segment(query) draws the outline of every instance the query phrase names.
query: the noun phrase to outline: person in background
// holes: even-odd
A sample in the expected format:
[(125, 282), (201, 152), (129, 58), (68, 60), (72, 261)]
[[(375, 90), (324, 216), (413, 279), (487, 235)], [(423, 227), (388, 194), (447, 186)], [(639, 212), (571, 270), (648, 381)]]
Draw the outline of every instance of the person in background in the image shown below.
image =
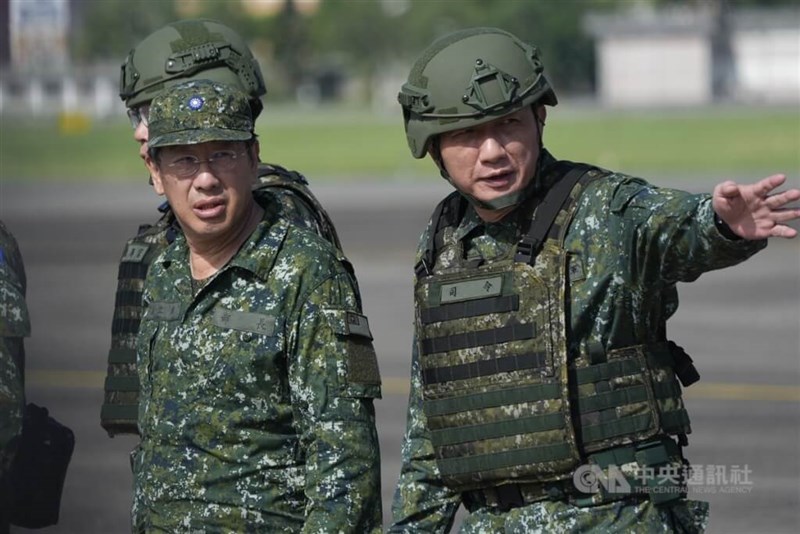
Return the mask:
[(25, 405), (24, 384), (24, 338), (30, 336), (31, 329), (25, 297), (26, 289), (26, 277), (23, 261), (15, 238), (0, 220), (0, 533), (9, 531), (11, 490), (9, 475), (21, 438)]

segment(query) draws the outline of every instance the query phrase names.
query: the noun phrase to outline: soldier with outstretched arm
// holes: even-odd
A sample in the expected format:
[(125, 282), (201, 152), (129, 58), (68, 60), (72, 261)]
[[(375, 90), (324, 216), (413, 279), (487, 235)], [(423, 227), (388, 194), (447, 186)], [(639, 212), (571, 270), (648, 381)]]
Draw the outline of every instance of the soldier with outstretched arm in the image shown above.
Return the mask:
[[(656, 187), (637, 177), (555, 157), (543, 146), (547, 107), (558, 104), (537, 48), (498, 28), (469, 28), (441, 37), (420, 54), (399, 94), (408, 143), (414, 158), (429, 156), (455, 190), (437, 206), (419, 242), (415, 268), (415, 328), (407, 425), (390, 533), (449, 532), (461, 504), (469, 511), (460, 529), (467, 533), (596, 532), (703, 532), (708, 522), (708, 503), (686, 499), (684, 450), (691, 427), (681, 390), (700, 378), (688, 354), (666, 336), (666, 323), (678, 306), (676, 283), (695, 281), (702, 273), (738, 264), (767, 246), (768, 237), (794, 238), (798, 232), (786, 224), (800, 217), (800, 210), (786, 205), (800, 198), (800, 189), (778, 190), (786, 178), (777, 174), (751, 184), (720, 183), (710, 195)], [(617, 481), (604, 487), (598, 480)]]

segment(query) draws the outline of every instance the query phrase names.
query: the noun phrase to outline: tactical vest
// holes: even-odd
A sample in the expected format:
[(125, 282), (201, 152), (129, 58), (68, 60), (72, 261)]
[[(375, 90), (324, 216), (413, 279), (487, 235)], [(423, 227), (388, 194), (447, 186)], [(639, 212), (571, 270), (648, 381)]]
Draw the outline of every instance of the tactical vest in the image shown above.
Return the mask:
[(423, 407), (443, 483), (458, 492), (510, 483), (543, 482), (567, 479), (590, 452), (642, 440), (660, 434), (684, 434), (691, 431), (675, 376), (672, 345), (668, 343), (634, 346), (608, 352), (599, 364), (586, 353), (567, 357), (566, 290), (568, 283), (568, 259), (563, 243), (579, 197), (590, 181), (605, 175), (601, 170), (562, 162), (545, 171), (560, 175), (536, 208), (528, 233), (503, 257), (478, 265), (464, 258), (462, 244), (452, 236), (464, 212), (464, 202), (456, 192), (436, 209), (426, 252), (417, 267), (415, 291), (416, 327), (423, 386)]
[[(112, 326), (111, 347), (108, 354), (108, 369), (104, 387), (104, 402), (101, 409), (101, 424), (111, 437), (117, 434), (137, 434), (139, 383), (136, 365), (135, 343), (143, 311), (142, 296), (145, 280), (149, 266), (155, 259), (175, 238), (180, 229), (169, 206), (165, 203), (158, 209), (164, 213), (156, 224), (141, 226), (137, 235), (128, 240), (120, 262)], [(263, 195), (270, 195), (277, 191), (283, 192), (282, 198), (295, 204), (288, 209), (300, 214), (308, 213), (311, 220), (307, 221), (319, 234), (341, 251), (342, 247), (331, 218), (311, 191), (303, 174), (270, 164), (260, 164), (258, 183), (254, 188), (254, 195), (257, 200)]]

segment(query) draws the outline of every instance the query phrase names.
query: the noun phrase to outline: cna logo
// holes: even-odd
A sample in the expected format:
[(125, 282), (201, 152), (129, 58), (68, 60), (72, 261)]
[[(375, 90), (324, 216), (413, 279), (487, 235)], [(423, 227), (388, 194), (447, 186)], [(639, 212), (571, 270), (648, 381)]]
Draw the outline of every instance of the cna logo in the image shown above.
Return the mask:
[(576, 489), (583, 493), (591, 494), (598, 493), (601, 489), (610, 494), (619, 493), (631, 493), (631, 486), (621, 469), (614, 465), (609, 465), (605, 470), (594, 464), (585, 464), (578, 467), (573, 474), (573, 483)]

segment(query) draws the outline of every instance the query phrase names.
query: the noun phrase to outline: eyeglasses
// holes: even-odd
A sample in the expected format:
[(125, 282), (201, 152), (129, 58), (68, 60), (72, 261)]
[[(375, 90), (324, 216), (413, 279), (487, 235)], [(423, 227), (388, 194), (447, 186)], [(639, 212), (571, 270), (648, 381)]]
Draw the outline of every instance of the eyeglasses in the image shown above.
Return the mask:
[(142, 122), (146, 128), (149, 126), (149, 118), (150, 104), (143, 104), (138, 106), (132, 107), (127, 109), (127, 114), (133, 128), (136, 129)]
[(222, 150), (213, 153), (207, 160), (201, 160), (192, 155), (188, 155), (180, 157), (171, 162), (166, 165), (171, 173), (179, 177), (184, 178), (190, 177), (196, 175), (199, 171), (202, 163), (207, 163), (212, 172), (216, 174), (230, 172), (235, 168), (238, 158), (247, 154), (247, 151), (237, 152), (230, 150)]

